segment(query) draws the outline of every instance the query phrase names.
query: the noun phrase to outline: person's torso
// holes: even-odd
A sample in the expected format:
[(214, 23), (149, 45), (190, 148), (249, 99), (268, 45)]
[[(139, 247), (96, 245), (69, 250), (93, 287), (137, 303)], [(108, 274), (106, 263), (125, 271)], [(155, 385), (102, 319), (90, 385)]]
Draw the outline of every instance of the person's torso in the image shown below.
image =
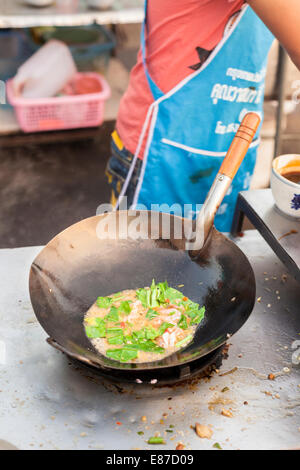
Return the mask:
[[(147, 64), (150, 74), (162, 92), (167, 93), (182, 80), (196, 70), (220, 41), (230, 18), (242, 7), (244, 0), (152, 0), (148, 2), (147, 23)], [(153, 101), (153, 97), (151, 93), (146, 79), (142, 61), (141, 52), (139, 52), (137, 64), (132, 71), (129, 86), (121, 102), (117, 123), (117, 130), (126, 148), (134, 154), (141, 131), (149, 107)]]

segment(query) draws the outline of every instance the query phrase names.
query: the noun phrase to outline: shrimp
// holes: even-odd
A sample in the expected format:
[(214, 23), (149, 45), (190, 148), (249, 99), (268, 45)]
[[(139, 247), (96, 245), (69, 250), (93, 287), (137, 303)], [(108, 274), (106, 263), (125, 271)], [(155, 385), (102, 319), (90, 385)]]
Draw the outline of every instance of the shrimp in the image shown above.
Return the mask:
[(141, 307), (142, 305), (140, 301), (138, 300), (136, 301), (134, 301), (131, 305), (131, 310), (130, 314), (126, 317), (126, 321), (133, 322), (139, 318), (139, 317), (144, 314), (141, 311)]
[(182, 334), (182, 330), (179, 327), (175, 326), (167, 329), (163, 335), (159, 338), (157, 340), (158, 345), (165, 348), (173, 347), (177, 341), (179, 336)]
[(177, 322), (180, 320), (181, 316), (181, 311), (176, 308), (172, 306), (171, 306), (167, 308), (160, 308), (156, 309), (159, 314), (160, 314), (159, 317), (153, 319), (152, 321), (152, 325), (156, 328), (157, 328), (162, 325), (161, 324), (165, 322), (172, 323), (173, 325), (177, 325)]

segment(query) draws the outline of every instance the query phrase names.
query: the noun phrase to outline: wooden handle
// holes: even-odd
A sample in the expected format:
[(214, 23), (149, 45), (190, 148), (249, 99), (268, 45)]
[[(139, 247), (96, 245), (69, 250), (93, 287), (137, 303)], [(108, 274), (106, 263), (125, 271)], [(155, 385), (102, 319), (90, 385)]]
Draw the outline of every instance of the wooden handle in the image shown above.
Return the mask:
[(252, 112), (247, 114), (246, 114), (233, 140), (225, 158), (224, 159), (219, 172), (220, 173), (227, 176), (233, 180), (244, 158), (255, 135), (260, 124), (261, 120), (258, 114)]

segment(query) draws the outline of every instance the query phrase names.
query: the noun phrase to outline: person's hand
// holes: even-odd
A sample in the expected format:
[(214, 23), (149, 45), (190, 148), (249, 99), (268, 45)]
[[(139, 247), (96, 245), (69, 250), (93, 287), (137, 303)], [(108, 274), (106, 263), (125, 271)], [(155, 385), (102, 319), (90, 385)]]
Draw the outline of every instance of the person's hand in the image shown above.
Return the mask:
[(253, 9), (280, 42), (287, 51), (297, 67), (300, 71), (300, 0), (248, 0), (247, 2)]

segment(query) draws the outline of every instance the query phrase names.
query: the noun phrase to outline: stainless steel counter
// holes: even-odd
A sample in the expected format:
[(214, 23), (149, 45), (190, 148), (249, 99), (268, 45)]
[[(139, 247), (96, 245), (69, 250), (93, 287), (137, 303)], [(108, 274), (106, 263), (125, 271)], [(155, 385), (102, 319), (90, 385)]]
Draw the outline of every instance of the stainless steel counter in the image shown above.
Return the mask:
[[(300, 286), (290, 275), (258, 233), (253, 230), (237, 241), (249, 258), (256, 273), (258, 302), (249, 321), (230, 341), (229, 358), (223, 362), (222, 368), (209, 381), (201, 380), (192, 384), (184, 384), (175, 388), (159, 388), (139, 386), (116, 387), (70, 364), (67, 358), (46, 344), (46, 335), (36, 321), (30, 304), (27, 284), (30, 264), (41, 248), (35, 247), (0, 251), (0, 446), (2, 439), (22, 449), (115, 449), (150, 448), (145, 441), (157, 432), (166, 437), (166, 445), (151, 448), (175, 449), (177, 442), (183, 442), (188, 449), (211, 449), (216, 442), (224, 449), (261, 449), (294, 448), (300, 446), (300, 368), (298, 356), (300, 352)], [(210, 440), (199, 438), (191, 427), (197, 422), (211, 426), (214, 434)], [(233, 417), (229, 418), (221, 415), (222, 408), (232, 411)], [(275, 374), (275, 380), (267, 380), (270, 373)], [(146, 416), (147, 422), (141, 420), (142, 416)], [(165, 433), (168, 428), (174, 433)]]
[(97, 10), (89, 8), (86, 0), (56, 0), (52, 6), (46, 7), (32, 7), (28, 5), (22, 0), (1, 0), (0, 5), (0, 28), (19, 28), (39, 26), (76, 26), (90, 24), (94, 22), (101, 24), (136, 23), (142, 22), (144, 13), (143, 6), (143, 0), (115, 0), (112, 8), (108, 10)]
[(260, 232), (263, 237), (297, 280), (300, 281), (300, 218), (295, 218), (281, 213), (275, 204), (271, 189), (260, 189), (258, 190), (243, 191), (239, 194), (236, 207), (232, 233), (235, 234), (241, 230), (244, 216), (248, 218), (256, 229)]

